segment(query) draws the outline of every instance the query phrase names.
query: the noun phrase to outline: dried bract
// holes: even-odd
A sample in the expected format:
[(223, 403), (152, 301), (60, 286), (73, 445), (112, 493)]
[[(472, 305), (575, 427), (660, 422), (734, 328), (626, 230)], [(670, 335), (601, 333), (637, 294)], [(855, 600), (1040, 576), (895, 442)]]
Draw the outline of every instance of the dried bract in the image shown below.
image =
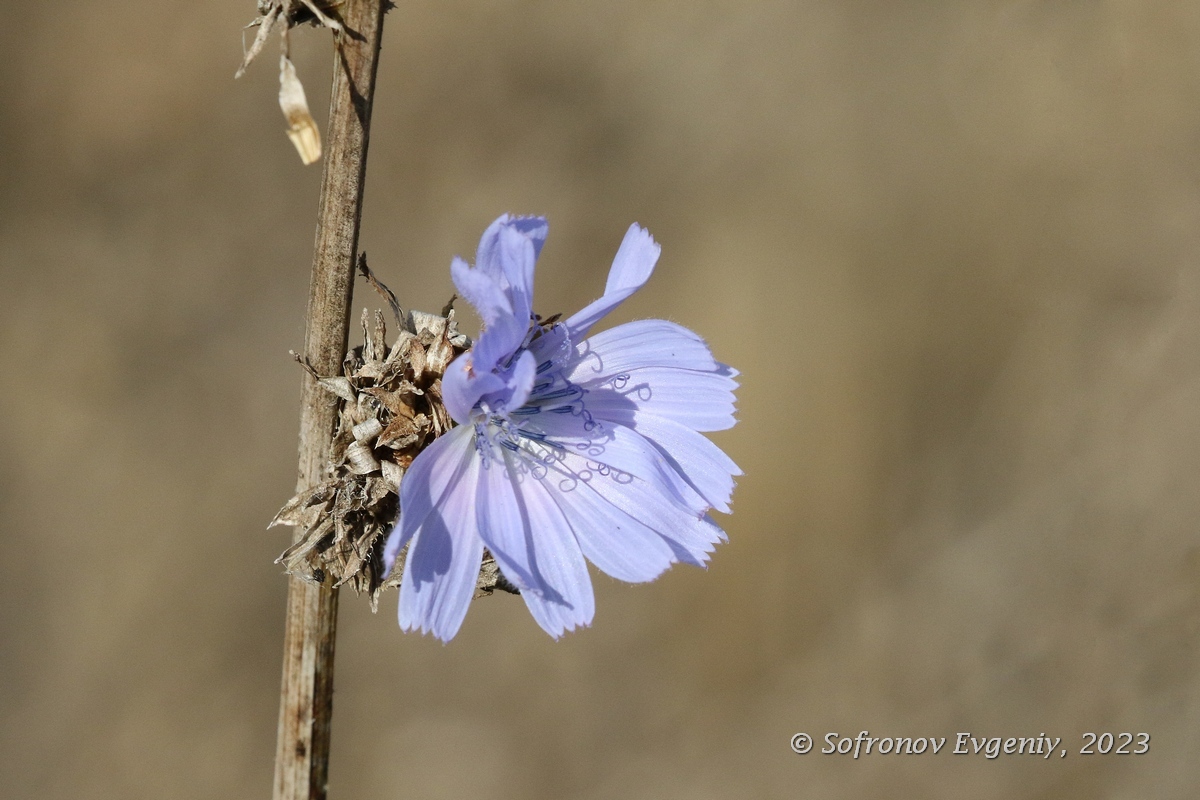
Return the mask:
[(294, 65), (286, 55), (281, 55), (279, 103), (289, 125), (287, 134), (298, 152), (303, 164), (307, 165), (319, 160), (321, 153), (321, 141), (319, 129), (309, 109), (303, 87), (297, 76)]

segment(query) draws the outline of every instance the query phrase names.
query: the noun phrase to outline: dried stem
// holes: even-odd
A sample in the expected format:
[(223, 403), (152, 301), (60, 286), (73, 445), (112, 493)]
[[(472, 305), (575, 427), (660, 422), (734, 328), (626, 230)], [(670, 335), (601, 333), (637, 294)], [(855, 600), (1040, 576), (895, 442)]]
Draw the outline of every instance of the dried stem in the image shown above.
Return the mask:
[[(358, 240), (373, 94), (386, 0), (348, 0), (337, 8), (343, 30), (335, 34), (336, 52), (325, 165), (320, 201), (304, 351), (305, 358), (320, 375), (337, 375), (347, 348), (355, 259)], [(325, 583), (316, 585), (291, 577), (289, 585), (274, 792), (274, 800), (316, 800), (326, 798), (338, 591)], [(337, 398), (319, 387), (311, 375), (304, 375), (299, 441), (298, 492), (321, 483), (327, 476), (327, 461), (337, 419)]]

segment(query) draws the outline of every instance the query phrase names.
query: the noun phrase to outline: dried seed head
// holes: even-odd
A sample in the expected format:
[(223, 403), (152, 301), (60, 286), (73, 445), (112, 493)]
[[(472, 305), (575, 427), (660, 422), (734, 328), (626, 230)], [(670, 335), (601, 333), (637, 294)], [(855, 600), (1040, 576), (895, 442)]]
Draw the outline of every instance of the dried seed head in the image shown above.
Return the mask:
[[(411, 311), (403, 320), (395, 342), (388, 346), (383, 313), (362, 313), (364, 344), (348, 353), (343, 363), (343, 376), (317, 377), (321, 386), (339, 398), (339, 421), (328, 461), (328, 479), (318, 486), (296, 495), (282, 508), (270, 525), (300, 526), (306, 532), (277, 559), (289, 573), (310, 581), (349, 584), (358, 592), (366, 592), (374, 611), (382, 588), (398, 585), (403, 567), (403, 553), (389, 575), (383, 575), (382, 547), (398, 516), (398, 492), (405, 471), (419, 452), (454, 424), (441, 402), (441, 379), (451, 360), (470, 346), (470, 340), (458, 330), (451, 307), (444, 316)], [(477, 583), (480, 594), (490, 594), (494, 588), (509, 589), (489, 555)], [(360, 268), (382, 294), (388, 292), (360, 262)], [(394, 297), (388, 302), (399, 315)]]

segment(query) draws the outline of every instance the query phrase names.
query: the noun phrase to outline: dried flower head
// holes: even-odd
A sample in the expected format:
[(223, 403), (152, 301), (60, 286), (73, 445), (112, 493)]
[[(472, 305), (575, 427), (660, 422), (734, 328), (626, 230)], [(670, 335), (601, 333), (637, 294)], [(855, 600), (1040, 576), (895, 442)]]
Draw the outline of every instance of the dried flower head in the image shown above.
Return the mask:
[[(448, 305), (441, 316), (414, 311), (404, 315), (390, 290), (381, 285), (360, 258), (360, 268), (369, 282), (386, 298), (399, 327), (395, 342), (388, 346), (383, 312), (362, 311), (363, 344), (346, 355), (341, 376), (313, 376), (321, 386), (339, 398), (338, 429), (329, 455), (328, 480), (291, 498), (270, 524), (302, 527), (305, 533), (277, 559), (290, 573), (311, 581), (350, 586), (368, 594), (374, 610), (381, 588), (398, 582), (399, 575), (389, 584), (382, 557), (383, 538), (397, 519), (397, 488), (406, 469), (424, 447), (454, 425), (441, 399), (441, 378), (452, 359), (470, 347), (470, 339), (458, 331), (453, 309)], [(485, 592), (507, 586), (492, 563), (482, 571), (478, 587)]]

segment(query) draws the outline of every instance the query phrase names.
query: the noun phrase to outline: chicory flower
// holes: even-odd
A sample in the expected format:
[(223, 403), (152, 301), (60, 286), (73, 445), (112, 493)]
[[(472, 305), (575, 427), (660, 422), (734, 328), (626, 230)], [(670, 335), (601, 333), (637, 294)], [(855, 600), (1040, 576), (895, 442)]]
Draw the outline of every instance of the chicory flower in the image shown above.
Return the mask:
[(732, 427), (736, 371), (716, 361), (702, 339), (684, 327), (662, 320), (633, 321), (589, 337), (591, 327), (648, 281), (662, 248), (636, 223), (629, 228), (614, 259), (603, 296), (564, 321), (544, 320), (532, 313), (534, 267), (549, 228), (544, 218), (504, 216), (484, 231), (473, 268), (457, 257), (450, 268), (457, 291), (479, 311), (484, 327), (473, 347), (449, 365), (441, 386), (445, 406), (458, 425), (419, 453), (399, 486), (401, 515), (385, 546), (387, 572), (404, 546), (409, 545), (400, 587), (399, 624), (405, 630), (419, 629), (447, 642), (458, 632), (473, 594), (485, 546), (520, 593), (537, 623), (553, 637), (592, 621), (595, 603), (585, 558), (606, 574), (631, 583), (653, 580), (676, 561), (703, 566), (724, 533), (707, 515), (710, 508), (727, 513), (738, 467), (701, 433)]

